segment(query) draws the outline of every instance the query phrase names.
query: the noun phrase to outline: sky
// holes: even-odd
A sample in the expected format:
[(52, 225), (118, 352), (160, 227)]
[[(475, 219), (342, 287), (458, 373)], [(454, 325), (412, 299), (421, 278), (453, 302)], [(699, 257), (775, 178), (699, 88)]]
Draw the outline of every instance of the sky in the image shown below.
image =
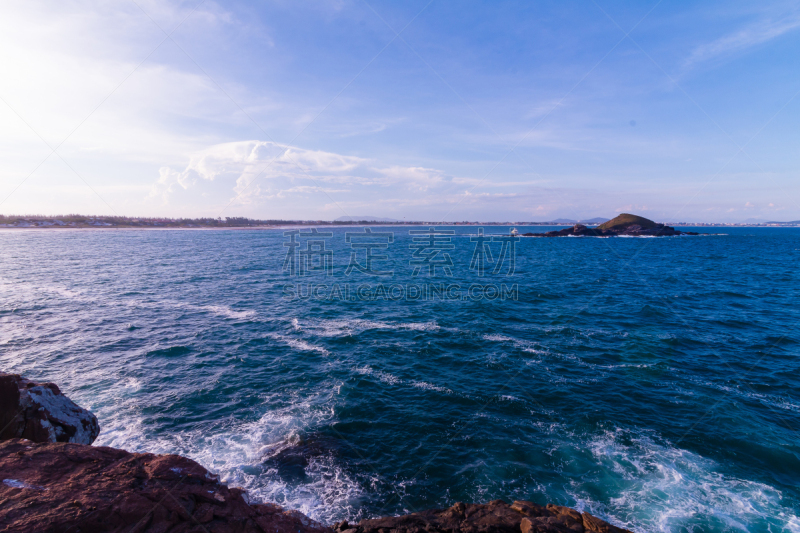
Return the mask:
[(0, 4), (0, 214), (91, 214), (98, 215), (331, 220), (341, 216), (373, 216), (426, 221), (545, 221), (560, 218), (584, 219), (630, 212), (663, 222), (732, 222), (800, 219), (800, 5), (795, 1), (541, 1), (533, 2), (416, 0), (238, 1), (65, 0), (61, 2), (10, 0)]

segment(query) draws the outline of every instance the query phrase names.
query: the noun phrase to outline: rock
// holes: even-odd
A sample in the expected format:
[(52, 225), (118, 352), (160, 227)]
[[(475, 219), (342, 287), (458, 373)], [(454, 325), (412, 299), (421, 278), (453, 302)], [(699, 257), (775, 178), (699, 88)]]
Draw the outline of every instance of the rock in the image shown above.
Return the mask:
[(78, 406), (61, 393), (57, 385), (50, 383), (37, 383), (26, 379), (16, 374), (0, 373), (0, 440), (15, 438), (23, 438), (36, 442), (66, 442), (90, 445), (97, 437), (100, 429), (97, 419), (91, 412)]
[(585, 511), (582, 515), (584, 527), (588, 530), (592, 531), (596, 531), (600, 533), (623, 533), (628, 531), (612, 525), (586, 512)]
[(528, 501), (516, 501), (509, 505), (500, 499), (485, 504), (467, 504), (459, 502), (447, 509), (435, 509), (401, 516), (362, 520), (358, 525), (337, 524), (335, 528), (338, 533), (350, 532), (355, 533), (631, 533), (612, 525), (587, 513), (582, 514), (575, 509), (550, 504), (545, 507)]
[(603, 236), (607, 237), (623, 235), (634, 236), (665, 236), (698, 235), (698, 232), (683, 232), (671, 227), (639, 216), (627, 214), (622, 214), (617, 217), (594, 228), (588, 228), (581, 224), (577, 224), (570, 228), (542, 233), (527, 233), (522, 235), (528, 237), (552, 237), (575, 236)]
[(20, 438), (0, 442), (0, 531), (11, 533), (121, 532), (272, 533), (333, 533), (330, 529), (295, 511), (286, 511), (276, 504), (248, 504), (241, 489), (227, 487), (196, 462), (176, 455), (138, 454), (112, 448), (66, 443), (34, 443)]

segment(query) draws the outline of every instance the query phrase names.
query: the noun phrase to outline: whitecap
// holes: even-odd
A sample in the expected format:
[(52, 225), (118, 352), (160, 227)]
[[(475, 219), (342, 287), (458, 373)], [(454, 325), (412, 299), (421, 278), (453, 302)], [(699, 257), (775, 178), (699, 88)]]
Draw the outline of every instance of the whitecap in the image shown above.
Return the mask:
[(498, 334), (484, 334), (482, 338), (489, 341), (506, 342), (510, 342), (514, 343), (516, 340), (510, 337)]
[(300, 350), (311, 351), (315, 351), (324, 355), (329, 355), (329, 351), (323, 347), (317, 346), (312, 345), (302, 340), (287, 338), (282, 339), (291, 347)]
[(314, 351), (326, 356), (331, 353), (324, 347), (313, 345), (303, 340), (277, 334), (267, 334), (267, 337), (280, 341), (297, 350), (304, 351)]
[(134, 391), (138, 391), (143, 386), (140, 380), (132, 377), (125, 380), (124, 386), (126, 389), (130, 389)]
[(445, 387), (435, 385), (427, 382), (419, 381), (412, 381), (410, 384), (414, 387), (449, 394), (453, 394), (452, 390)]
[(536, 348), (536, 344), (530, 341), (522, 340), (499, 334), (485, 334), (481, 337), (485, 340), (493, 342), (503, 342), (512, 344), (516, 348), (528, 353), (537, 354), (547, 354), (550, 352)]
[[(234, 319), (243, 319), (255, 316), (257, 312), (250, 310), (236, 311), (227, 306), (219, 305), (210, 305), (208, 306), (201, 306), (196, 308), (208, 311), (216, 315)], [(191, 308), (195, 306), (186, 306)]]
[(69, 288), (61, 285), (51, 284), (45, 284), (41, 285), (33, 282), (20, 280), (13, 280), (6, 278), (0, 278), (0, 287), (5, 291), (13, 292), (15, 296), (19, 296), (29, 298), (35, 293), (60, 297), (64, 299), (90, 303), (94, 303), (94, 299), (85, 296), (83, 292), (74, 288)]
[(580, 510), (586, 509), (632, 530), (669, 532), (700, 527), (697, 519), (718, 521), (728, 528), (746, 531), (756, 522), (770, 524), (766, 529), (789, 528), (792, 523), (797, 523), (797, 518), (789, 509), (781, 505), (782, 495), (780, 491), (766, 484), (742, 479), (723, 473), (716, 462), (688, 450), (682, 449), (654, 437), (617, 429), (589, 439), (586, 446), (600, 466), (613, 476), (615, 483), (605, 483), (610, 487), (619, 487), (606, 504), (595, 501), (587, 494), (579, 490), (580, 484), (575, 484), (570, 492)]
[(326, 337), (337, 337), (357, 335), (368, 330), (401, 330), (424, 331), (434, 331), (440, 328), (435, 321), (418, 323), (414, 322), (403, 322), (395, 323), (358, 319), (339, 319), (337, 320), (324, 320), (305, 325), (305, 329), (314, 334)]
[(375, 370), (368, 366), (363, 367), (357, 367), (352, 370), (359, 374), (373, 376), (377, 378), (382, 382), (392, 385), (402, 384), (404, 381), (389, 373), (378, 370)]

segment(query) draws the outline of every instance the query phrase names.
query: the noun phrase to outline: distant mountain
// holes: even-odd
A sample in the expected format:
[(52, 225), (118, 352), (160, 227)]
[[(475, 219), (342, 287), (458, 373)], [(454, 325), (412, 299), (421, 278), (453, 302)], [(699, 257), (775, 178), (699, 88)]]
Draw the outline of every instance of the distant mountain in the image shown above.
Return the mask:
[(335, 222), (363, 222), (361, 221), (370, 222), (402, 222), (399, 220), (389, 218), (370, 216), (365, 215), (363, 216), (343, 216), (336, 219), (335, 218)]
[(794, 225), (800, 225), (800, 221), (771, 221), (762, 219), (754, 218), (749, 218), (740, 223), (745, 224), (771, 224)]
[(598, 217), (582, 220), (577, 220), (561, 218), (550, 221), (551, 223), (556, 224), (574, 224), (578, 223), (587, 224), (600, 224), (605, 222), (609, 220), (608, 218)]

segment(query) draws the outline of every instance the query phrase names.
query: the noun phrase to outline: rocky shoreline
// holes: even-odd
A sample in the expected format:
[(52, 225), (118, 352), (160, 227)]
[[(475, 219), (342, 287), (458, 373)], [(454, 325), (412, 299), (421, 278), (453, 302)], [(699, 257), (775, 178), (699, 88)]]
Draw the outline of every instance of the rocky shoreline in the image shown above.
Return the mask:
[(499, 499), (482, 505), (458, 503), (446, 509), (434, 509), (401, 516), (366, 519), (352, 525), (345, 521), (329, 526), (321, 524), (296, 511), (286, 510), (275, 504), (250, 502), (242, 489), (229, 487), (196, 462), (180, 456), (130, 452), (108, 447), (91, 446), (100, 429), (96, 417), (64, 396), (55, 384), (33, 382), (18, 375), (0, 373), (0, 532), (97, 533), (103, 532), (200, 533), (630, 533), (589, 514), (567, 507), (515, 500), (511, 505)]

